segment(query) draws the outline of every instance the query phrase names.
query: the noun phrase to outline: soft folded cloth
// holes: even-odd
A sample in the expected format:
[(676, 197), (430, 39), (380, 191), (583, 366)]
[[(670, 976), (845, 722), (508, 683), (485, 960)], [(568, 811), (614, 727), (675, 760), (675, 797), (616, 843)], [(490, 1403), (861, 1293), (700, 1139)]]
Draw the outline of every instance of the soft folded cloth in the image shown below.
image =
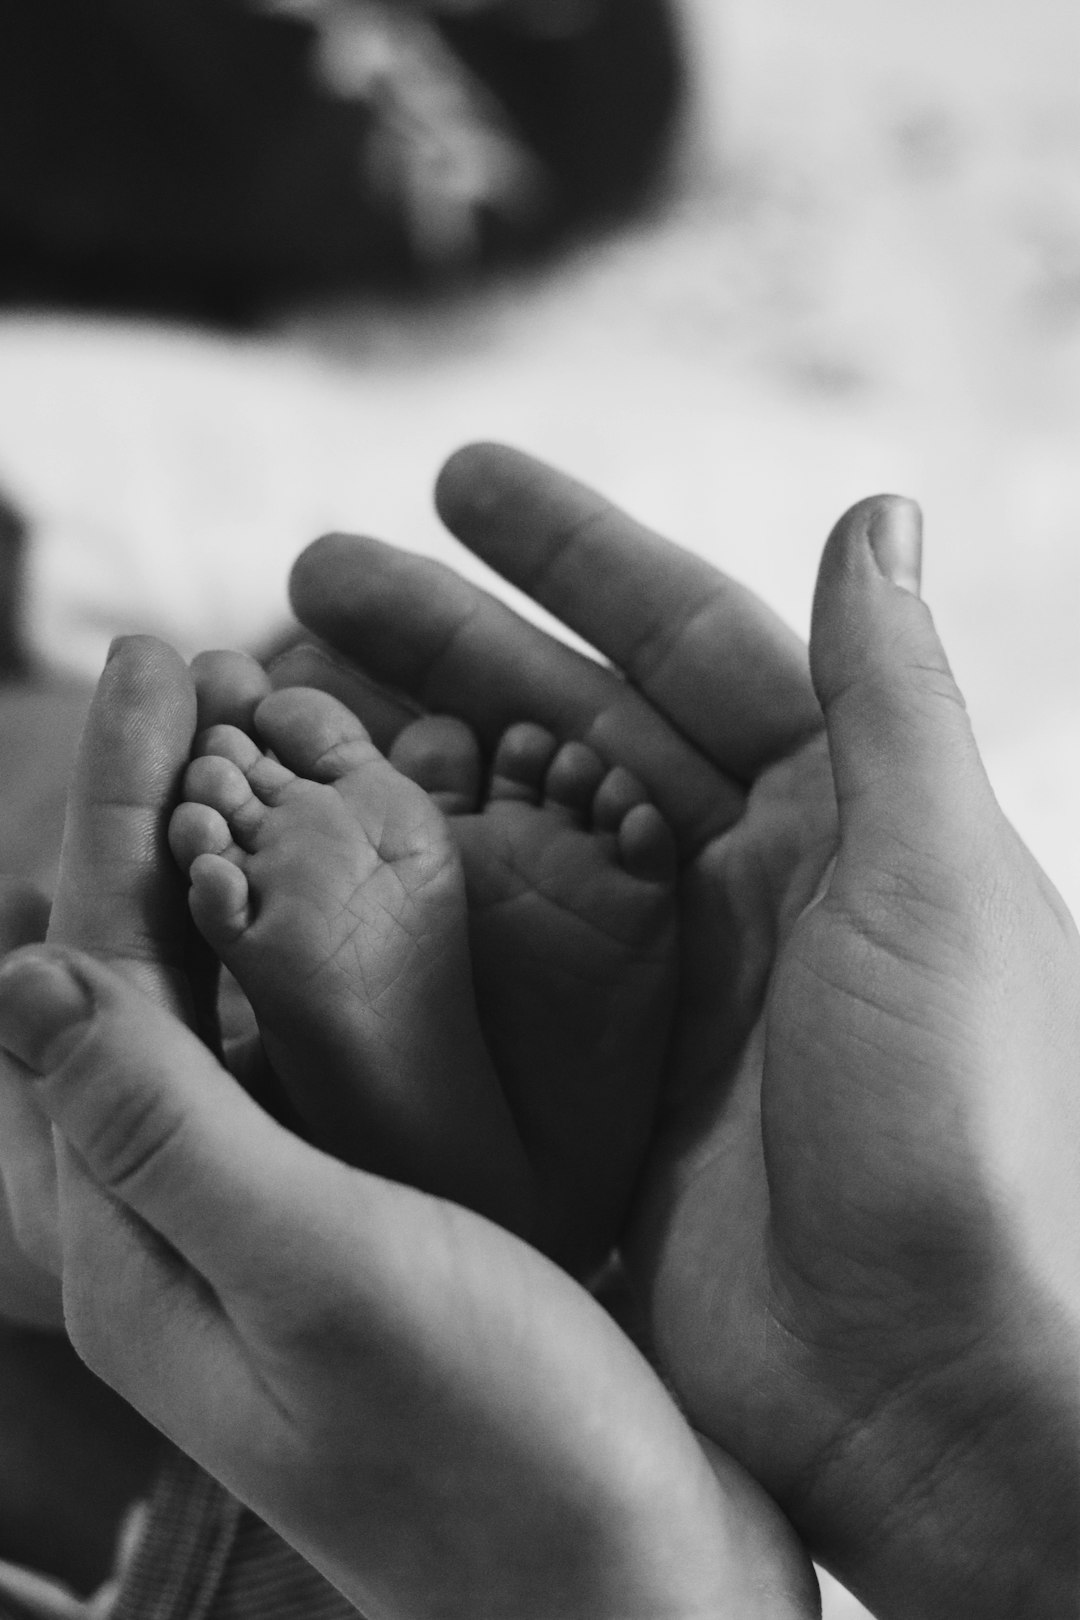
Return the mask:
[(0, 1560), (0, 1620), (72, 1620), (112, 1620), (117, 1601), (147, 1529), (150, 1515), (148, 1503), (140, 1501), (132, 1504), (121, 1526), (111, 1573), (94, 1593), (82, 1598), (63, 1583), (24, 1567)]
[(149, 1500), (133, 1506), (121, 1530), (113, 1574), (92, 1597), (80, 1599), (58, 1583), (13, 1566), (0, 1564), (0, 1620), (356, 1620), (357, 1610), (256, 1515), (247, 1510), (179, 1451), (170, 1450)]

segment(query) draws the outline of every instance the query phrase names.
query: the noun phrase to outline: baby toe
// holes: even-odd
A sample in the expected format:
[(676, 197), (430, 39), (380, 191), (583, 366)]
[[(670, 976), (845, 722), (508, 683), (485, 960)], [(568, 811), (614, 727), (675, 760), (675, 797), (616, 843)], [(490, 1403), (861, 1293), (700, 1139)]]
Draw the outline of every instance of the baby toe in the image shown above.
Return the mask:
[(296, 775), (276, 759), (260, 754), (258, 758), (244, 773), (253, 792), (264, 804), (271, 807), (281, 802), (283, 796), (297, 781)]
[(189, 802), (202, 805), (218, 812), (224, 818), (235, 841), (243, 848), (250, 849), (262, 826), (267, 812), (263, 803), (253, 792), (244, 770), (231, 760), (217, 754), (208, 754), (193, 759), (188, 766), (183, 783), (183, 797)]
[(388, 758), (395, 768), (426, 791), (445, 814), (458, 815), (475, 812), (479, 802), (482, 769), (479, 746), (475, 735), (464, 722), (449, 716), (426, 716), (404, 727), (393, 742)]
[(255, 712), (254, 723), (259, 736), (287, 768), (308, 780), (331, 783), (374, 759), (381, 758), (364, 727), (355, 715), (335, 698), (315, 689), (292, 687), (274, 691), (262, 700)]
[(643, 784), (626, 767), (616, 766), (603, 778), (593, 801), (592, 818), (594, 830), (601, 832), (616, 832), (629, 812), (638, 805), (649, 802), (649, 795)]
[(675, 836), (661, 812), (652, 803), (644, 802), (633, 807), (624, 818), (618, 830), (618, 845), (620, 858), (627, 873), (641, 880), (661, 884), (673, 884), (678, 874), (678, 857)]
[(269, 678), (260, 664), (248, 654), (229, 650), (213, 650), (198, 654), (191, 662), (191, 672), (197, 695), (199, 729), (204, 730), (217, 725), (227, 725), (250, 732), (255, 707), (271, 689)]
[(194, 758), (209, 756), (222, 758), (231, 762), (241, 771), (246, 773), (263, 757), (262, 751), (248, 733), (230, 724), (215, 724), (204, 730), (196, 737), (192, 752)]
[(226, 949), (250, 927), (251, 917), (250, 892), (247, 877), (241, 868), (219, 854), (207, 852), (199, 855), (191, 866), (190, 877), (189, 906), (194, 922), (209, 944), (219, 950)]
[(188, 801), (177, 806), (170, 819), (168, 830), (168, 842), (175, 860), (183, 872), (189, 872), (194, 862), (203, 854), (212, 853), (228, 858), (238, 857), (239, 853), (233, 841), (228, 823), (219, 811), (201, 802)]
[(574, 741), (563, 745), (555, 755), (549, 767), (544, 784), (544, 808), (554, 808), (566, 812), (578, 823), (584, 826), (591, 824), (593, 802), (607, 771), (605, 764), (591, 748), (580, 742)]
[(522, 722), (509, 728), (499, 741), (494, 756), (488, 794), (489, 801), (495, 802), (507, 800), (538, 804), (542, 796), (545, 776), (558, 748), (557, 739), (544, 728), (531, 722)]

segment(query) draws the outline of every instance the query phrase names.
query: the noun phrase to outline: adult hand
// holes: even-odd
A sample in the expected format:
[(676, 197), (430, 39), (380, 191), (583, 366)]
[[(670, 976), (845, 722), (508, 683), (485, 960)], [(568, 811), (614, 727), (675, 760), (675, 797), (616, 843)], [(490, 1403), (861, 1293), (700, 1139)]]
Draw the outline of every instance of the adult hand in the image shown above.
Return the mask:
[(73, 1343), (92, 1368), (288, 1539), (367, 1615), (541, 1620), (708, 1620), (813, 1616), (817, 1589), (802, 1550), (766, 1495), (725, 1458), (711, 1465), (657, 1377), (594, 1301), (540, 1255), (480, 1217), (426, 1195), (343, 1166), (275, 1125), (176, 1016), (89, 954), (47, 946), (14, 953), (0, 974), (0, 1039), (60, 1135), (60, 1219), (66, 1316)]
[[(24, 1087), (7, 1070), (0, 1055), (0, 1322), (27, 1328), (61, 1330), (62, 1314), (56, 1276), (29, 1255), (26, 1242), (17, 1237), (17, 1223), (23, 1226), (24, 1237), (32, 1233), (43, 1211), (45, 1218), (45, 1236), (37, 1242), (30, 1235), (29, 1249), (40, 1254), (55, 1232), (54, 1168), (50, 1125)], [(0, 878), (0, 962), (21, 945), (45, 939), (49, 910), (48, 901), (33, 886), (20, 880)], [(50, 1197), (42, 1198), (42, 1185), (49, 1189)]]
[(1062, 1614), (1076, 1592), (1077, 1474), (1077, 1054), (1080, 1049), (1080, 951), (1062, 906), (995, 806), (931, 620), (917, 600), (917, 513), (900, 500), (864, 503), (841, 521), (826, 550), (815, 610), (812, 664), (828, 736), (799, 650), (755, 602), (698, 561), (646, 534), (592, 494), (511, 451), (478, 448), (453, 458), (439, 485), (440, 511), (464, 542), (614, 660), (633, 685), (579, 658), (443, 570), (369, 542), (321, 541), (300, 560), (293, 582), (297, 612), (317, 633), (426, 706), (459, 714), (489, 738), (512, 719), (537, 718), (637, 771), (685, 835), (685, 981), (667, 1130), (654, 1151), (632, 1249), (649, 1298), (659, 1353), (696, 1422), (740, 1456), (786, 1507), (816, 1553), (883, 1616)]
[[(187, 762), (195, 726), (195, 694), (186, 666), (170, 649), (145, 637), (116, 643), (96, 690), (75, 764), (54, 906), (26, 883), (6, 880), (0, 893), (0, 959), (21, 944), (44, 938), (94, 950), (153, 998), (171, 1008), (189, 1010), (190, 933), (183, 887), (165, 843), (165, 823), (179, 773)], [(0, 1168), (6, 1201), (0, 1224), (0, 1315), (29, 1326), (63, 1328), (55, 1162), (50, 1125), (0, 1054)], [(149, 691), (163, 695), (147, 724)], [(120, 797), (111, 797), (104, 784), (122, 782)]]

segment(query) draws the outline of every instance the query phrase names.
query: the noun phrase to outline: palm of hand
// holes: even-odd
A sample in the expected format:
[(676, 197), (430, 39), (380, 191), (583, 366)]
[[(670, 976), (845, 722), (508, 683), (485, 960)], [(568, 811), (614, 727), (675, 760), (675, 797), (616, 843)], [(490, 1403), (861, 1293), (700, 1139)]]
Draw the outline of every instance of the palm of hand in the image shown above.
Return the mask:
[[(700, 855), (688, 878), (686, 958), (705, 964), (683, 1011), (671, 1116), (649, 1166), (631, 1247), (648, 1294), (658, 1352), (696, 1424), (756, 1473), (812, 1536), (819, 1510), (828, 1521), (829, 1463), (835, 1458), (850, 1503), (852, 1453), (865, 1426), (891, 1427), (901, 1483), (918, 1491), (917, 1462), (903, 1480), (904, 1410), (908, 1392), (950, 1365), (975, 1372), (982, 1341), (1010, 1333), (1015, 1350), (1032, 1341), (1032, 1312), (1047, 1309), (1019, 1279), (1009, 1322), (985, 1310), (970, 1279), (1012, 1268), (1008, 1250), (1019, 1241), (994, 1203), (995, 1177), (1054, 1158), (1045, 1136), (1046, 1092), (1024, 1112), (1013, 1081), (1029, 1088), (1032, 1041), (1047, 1053), (1046, 1076), (1066, 1108), (1080, 1035), (1054, 1015), (1080, 971), (1080, 943), (1052, 889), (1000, 815), (969, 841), (961, 828), (948, 866), (896, 845), (890, 862), (828, 865), (837, 846), (835, 802), (823, 734), (762, 775), (739, 822)], [(1064, 1207), (1077, 1172), (1065, 1141), (1057, 1173), (1043, 1171), (1046, 1201)], [(1063, 1225), (1055, 1210), (1028, 1218), (1033, 1245)], [(1077, 1255), (1046, 1260), (1045, 1270), (1078, 1279)], [(1020, 983), (1009, 963), (1037, 963)], [(719, 1017), (716, 986), (729, 986)]]

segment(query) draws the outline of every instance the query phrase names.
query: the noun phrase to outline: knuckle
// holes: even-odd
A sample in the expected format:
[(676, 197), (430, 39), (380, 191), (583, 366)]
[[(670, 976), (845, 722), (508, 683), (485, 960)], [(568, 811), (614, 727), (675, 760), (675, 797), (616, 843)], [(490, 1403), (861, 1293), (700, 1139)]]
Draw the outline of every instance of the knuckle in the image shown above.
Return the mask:
[(74, 1144), (94, 1174), (112, 1191), (122, 1197), (136, 1192), (150, 1181), (158, 1179), (167, 1168), (184, 1126), (179, 1114), (150, 1092), (126, 1086), (110, 1099), (108, 1107), (89, 1116), (80, 1140)]

